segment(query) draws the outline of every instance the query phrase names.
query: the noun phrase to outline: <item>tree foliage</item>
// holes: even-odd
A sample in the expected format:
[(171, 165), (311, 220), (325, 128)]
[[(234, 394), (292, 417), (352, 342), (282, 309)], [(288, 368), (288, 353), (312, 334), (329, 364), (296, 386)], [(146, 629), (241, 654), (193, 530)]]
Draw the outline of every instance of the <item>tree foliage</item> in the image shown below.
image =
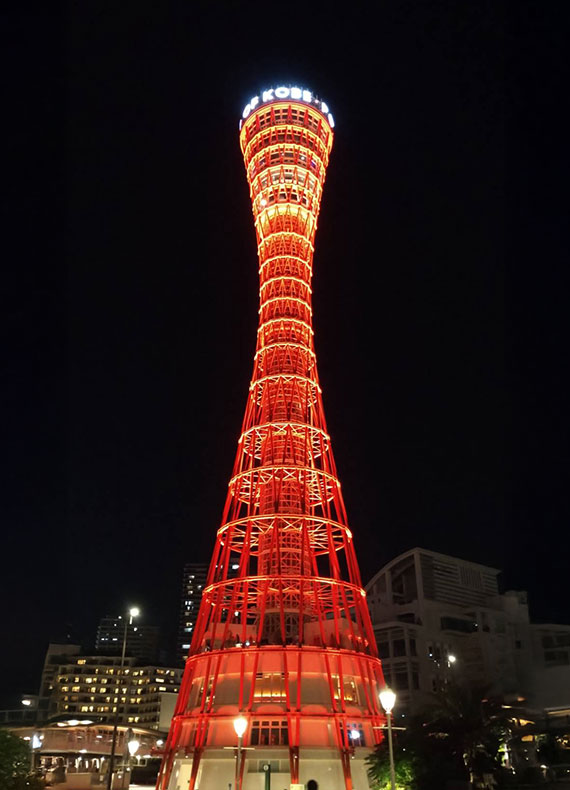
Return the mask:
[(30, 765), (30, 750), (28, 744), (20, 738), (5, 730), (0, 729), (0, 789), (5, 790), (38, 790), (44, 786), (41, 780), (29, 775)]
[[(432, 704), (421, 717), (412, 720), (405, 731), (395, 733), (394, 757), (397, 783), (407, 790), (441, 790), (447, 780), (479, 780), (486, 774), (494, 774), (500, 767), (499, 748), (503, 740), (509, 738), (509, 725), (500, 707), (486, 698), (483, 690), (457, 686), (450, 684), (433, 697)], [(384, 740), (369, 758), (368, 765), (369, 775), (375, 790), (383, 790), (390, 787), (388, 747)]]
[(30, 752), (29, 747), (25, 741), (5, 730), (0, 730), (0, 787), (5, 788), (9, 788), (15, 778), (27, 775), (30, 765)]
[(479, 779), (485, 774), (495, 773), (500, 766), (499, 750), (500, 744), (511, 737), (511, 726), (500, 704), (486, 697), (486, 689), (455, 684), (448, 684), (439, 694), (434, 696), (434, 705), (429, 709), (425, 726), (428, 734), (443, 737), (446, 741), (457, 762), (462, 762), (472, 779)]
[[(367, 760), (369, 777), (375, 790), (390, 790), (391, 786), (389, 751), (386, 738), (377, 748), (375, 752)], [(394, 750), (395, 776), (397, 790), (413, 790), (416, 786), (416, 774), (415, 755), (410, 751), (406, 752), (406, 748), (396, 742)]]
[(551, 734), (545, 734), (539, 737), (538, 742), (537, 757), (541, 763), (545, 763), (550, 766), (565, 762), (564, 752), (555, 736)]

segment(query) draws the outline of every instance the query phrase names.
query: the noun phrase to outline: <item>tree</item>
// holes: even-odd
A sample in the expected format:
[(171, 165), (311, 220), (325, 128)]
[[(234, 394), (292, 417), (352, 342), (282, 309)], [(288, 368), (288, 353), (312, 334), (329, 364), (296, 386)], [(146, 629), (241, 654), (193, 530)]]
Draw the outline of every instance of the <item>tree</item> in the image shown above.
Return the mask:
[[(387, 740), (385, 739), (367, 759), (367, 765), (368, 775), (374, 790), (390, 790), (391, 786), (389, 751)], [(394, 748), (394, 757), (396, 784), (397, 790), (414, 790), (416, 786), (416, 761), (413, 753), (395, 739)]]
[(550, 766), (564, 762), (564, 752), (556, 737), (550, 733), (546, 733), (538, 736), (537, 741), (538, 741), (537, 756), (540, 763), (544, 763)]
[(43, 781), (29, 775), (30, 763), (30, 752), (28, 744), (20, 738), (5, 730), (0, 729), (0, 789), (5, 790), (33, 790), (43, 787)]
[[(405, 732), (398, 732), (395, 741), (395, 763), (397, 779), (406, 790), (442, 790), (447, 780), (469, 780), (482, 782), (484, 774), (495, 774), (500, 766), (499, 747), (504, 740), (509, 737), (509, 724), (500, 706), (489, 700), (481, 690), (448, 684), (438, 693), (434, 695), (432, 703), (421, 716), (411, 720)], [(369, 774), (376, 790), (383, 790), (389, 786), (387, 747), (383, 741), (369, 759)]]
[(488, 697), (484, 688), (448, 683), (438, 694), (434, 695), (434, 703), (428, 711), (425, 724), (427, 734), (438, 736), (446, 740), (448, 747), (456, 762), (462, 762), (469, 774), (470, 780), (481, 782), (484, 774), (495, 774), (500, 767), (499, 748), (503, 742), (511, 737), (512, 730), (511, 723), (498, 702)]

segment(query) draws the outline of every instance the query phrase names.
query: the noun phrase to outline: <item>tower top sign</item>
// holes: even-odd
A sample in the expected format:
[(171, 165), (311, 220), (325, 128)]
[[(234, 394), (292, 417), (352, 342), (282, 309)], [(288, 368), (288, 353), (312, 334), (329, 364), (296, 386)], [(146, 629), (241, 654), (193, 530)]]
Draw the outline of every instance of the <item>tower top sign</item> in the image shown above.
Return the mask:
[(334, 120), (327, 104), (319, 99), (308, 89), (295, 86), (281, 86), (262, 91), (260, 95), (255, 95), (245, 107), (242, 113), (242, 120), (246, 119), (256, 107), (271, 102), (290, 99), (312, 105), (318, 109), (324, 114), (332, 128), (334, 128)]

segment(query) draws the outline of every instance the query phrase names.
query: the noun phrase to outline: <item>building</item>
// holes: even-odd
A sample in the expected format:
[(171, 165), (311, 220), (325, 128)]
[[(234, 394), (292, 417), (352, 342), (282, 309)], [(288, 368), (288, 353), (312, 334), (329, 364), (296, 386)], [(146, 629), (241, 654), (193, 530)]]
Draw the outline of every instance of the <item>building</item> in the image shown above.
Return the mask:
[[(30, 743), (35, 767), (42, 770), (50, 780), (54, 770), (65, 771), (68, 790), (82, 790), (87, 787), (104, 785), (114, 724), (118, 724), (117, 771), (112, 788), (127, 786), (127, 773), (132, 772), (132, 780), (146, 786), (155, 783), (164, 743), (173, 715), (182, 676), (181, 668), (142, 664), (135, 657), (126, 657), (121, 667), (121, 656), (84, 655), (79, 645), (49, 644), (44, 664), (39, 695), (22, 695), (20, 708), (0, 711), (0, 724)], [(125, 762), (125, 748), (130, 739), (139, 743), (132, 759)]]
[(32, 695), (27, 695), (22, 699), (22, 703), (18, 708), (14, 707), (0, 710), (0, 727), (33, 725), (36, 723), (38, 716), (37, 706), (30, 706), (24, 705), (24, 699), (28, 698)]
[[(207, 581), (209, 567), (208, 563), (189, 563), (184, 566), (181, 605), (181, 611), (177, 650), (177, 654), (183, 665), (186, 660), (190, 647), (204, 588)], [(235, 578), (239, 567), (239, 563), (233, 563), (228, 570), (228, 578)]]
[(81, 646), (78, 644), (64, 643), (50, 643), (47, 650), (41, 677), (38, 707), (38, 722), (42, 723), (48, 721), (52, 694), (55, 687), (60, 665), (64, 664), (72, 660), (81, 653)]
[(473, 684), (504, 694), (518, 694), (530, 674), (532, 662), (530, 643), (528, 608), (525, 593), (509, 592), (500, 596), (496, 569), (416, 547), (398, 556), (382, 568), (366, 586), (373, 625), (386, 678), (399, 694), (399, 707), (402, 713), (415, 713), (429, 701), (431, 693), (438, 690), (452, 675), (459, 674)]
[[(381, 741), (385, 719), (378, 696), (384, 684), (381, 667), (327, 429), (317, 371), (312, 324), (311, 287), (314, 241), (324, 181), (333, 139), (334, 120), (327, 105), (305, 89), (282, 86), (252, 98), (244, 111), (239, 136), (251, 195), (258, 248), (260, 283), (259, 332), (243, 425), (208, 580), (202, 599), (157, 787), (161, 790), (219, 790), (230, 785), (236, 790), (252, 790), (263, 787), (268, 766), (274, 788), (303, 786), (312, 778), (327, 790), (368, 787), (365, 759), (372, 747)], [(237, 741), (248, 749), (234, 756)]]
[(187, 658), (198, 613), (208, 573), (208, 563), (189, 563), (184, 566), (182, 590), (180, 624), (177, 648), (177, 656), (183, 663)]
[[(127, 627), (126, 655), (134, 657), (143, 662), (154, 663), (158, 660), (160, 630), (157, 626), (143, 625), (137, 625), (131, 622)], [(100, 620), (96, 636), (96, 651), (104, 655), (120, 655), (122, 650), (125, 622), (121, 615), (115, 617), (107, 615)]]
[[(63, 719), (55, 723), (38, 726), (10, 726), (11, 732), (30, 743), (34, 768), (42, 773), (48, 781), (53, 781), (56, 787), (63, 787), (67, 790), (81, 790), (105, 787), (113, 734), (113, 725), (99, 723), (89, 720)], [(164, 733), (134, 725), (129, 727), (119, 725), (117, 733), (117, 739), (113, 790), (122, 790), (130, 785), (130, 780), (148, 787), (155, 782), (163, 746)], [(133, 757), (128, 757), (128, 743), (133, 741)]]
[(50, 680), (42, 679), (42, 688), (49, 692), (49, 701), (46, 713), (49, 722), (60, 718), (92, 718), (100, 722), (113, 722), (118, 712), (118, 719), (122, 724), (140, 726), (152, 730), (167, 731), (173, 712), (177, 694), (179, 690), (182, 672), (180, 668), (176, 668), (142, 665), (133, 657), (127, 657), (121, 670), (121, 658), (116, 656), (96, 656), (75, 655), (58, 664), (54, 673), (50, 664)]
[(533, 670), (528, 689), (528, 697), (533, 706), (545, 710), (548, 716), (553, 719), (559, 716), (565, 716), (570, 722), (570, 625), (542, 624), (531, 624), (530, 628), (533, 659)]
[[(430, 701), (430, 694), (454, 677), (499, 695), (519, 699), (524, 698), (535, 709), (545, 709), (555, 697), (566, 707), (570, 703), (570, 657), (570, 626), (537, 625), (530, 623), (526, 592), (517, 591), (500, 593), (498, 583), (499, 570), (425, 549), (415, 548), (400, 555), (385, 565), (366, 585), (371, 616), (386, 679), (398, 693), (399, 714), (416, 713)], [(566, 676), (568, 693), (561, 700), (560, 681), (562, 674)]]

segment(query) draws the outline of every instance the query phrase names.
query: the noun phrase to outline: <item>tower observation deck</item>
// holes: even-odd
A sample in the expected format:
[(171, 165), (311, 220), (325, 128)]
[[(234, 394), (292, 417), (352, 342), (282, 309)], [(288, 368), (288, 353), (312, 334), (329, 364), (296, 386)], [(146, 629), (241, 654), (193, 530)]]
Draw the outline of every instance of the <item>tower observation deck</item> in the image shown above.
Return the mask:
[[(384, 720), (378, 697), (383, 677), (326, 424), (314, 350), (311, 289), (315, 235), (326, 171), (333, 142), (334, 120), (327, 105), (304, 88), (282, 87), (256, 95), (244, 109), (239, 138), (251, 194), (259, 263), (260, 289), (259, 324), (253, 370), (240, 439), (220, 526), (157, 786), (158, 790), (225, 790), (229, 784), (242, 790), (261, 788), (263, 765), (270, 765), (275, 788), (315, 779), (327, 790), (367, 789), (364, 756), (380, 739)], [(233, 722), (238, 714), (247, 720), (244, 759), (233, 754), (236, 743)]]

